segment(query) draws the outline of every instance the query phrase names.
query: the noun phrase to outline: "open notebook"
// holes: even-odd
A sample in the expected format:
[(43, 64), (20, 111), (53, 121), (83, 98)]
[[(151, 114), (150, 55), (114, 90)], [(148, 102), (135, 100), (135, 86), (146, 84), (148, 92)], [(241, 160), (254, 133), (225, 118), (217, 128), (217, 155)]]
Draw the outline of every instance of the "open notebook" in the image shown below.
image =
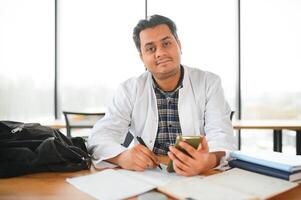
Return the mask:
[(142, 172), (132, 171), (120, 169), (107, 169), (96, 173), (78, 177), (71, 178), (67, 178), (66, 181), (74, 186), (80, 190), (92, 196), (97, 199), (123, 199), (138, 195), (148, 191), (167, 184), (174, 181), (186, 179), (186, 177), (179, 176), (174, 173), (168, 173), (166, 170), (166, 166), (162, 166), (164, 170), (156, 169), (152, 169), (146, 170)]
[(202, 179), (194, 177), (189, 178), (181, 181), (172, 182), (164, 186), (159, 186), (158, 190), (168, 194), (178, 199), (183, 199), (188, 198), (195, 199), (226, 200), (230, 200), (237, 199), (235, 200), (258, 199), (265, 199), (281, 193), (297, 186), (298, 184), (275, 178), (239, 169), (235, 168), (225, 172), (214, 175), (209, 176)]

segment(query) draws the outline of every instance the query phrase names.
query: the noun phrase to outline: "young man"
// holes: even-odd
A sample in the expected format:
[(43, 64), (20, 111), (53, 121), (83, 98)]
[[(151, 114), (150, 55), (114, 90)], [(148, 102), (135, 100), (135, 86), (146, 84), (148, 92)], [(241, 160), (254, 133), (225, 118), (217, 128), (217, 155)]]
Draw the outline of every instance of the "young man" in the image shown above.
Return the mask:
[[(219, 165), (229, 150), (236, 149), (230, 117), (231, 110), (225, 100), (220, 79), (217, 75), (207, 72), (181, 65), (181, 44), (177, 35), (175, 23), (165, 16), (154, 15), (146, 20), (140, 20), (134, 30), (133, 37), (141, 59), (147, 69), (141, 76), (127, 80), (120, 87), (104, 118), (97, 122), (88, 141), (88, 147), (94, 158), (100, 161), (105, 160), (117, 164), (125, 169), (142, 171), (147, 168), (154, 168), (159, 164), (156, 155), (168, 155), (173, 161), (175, 172), (181, 175), (190, 176), (200, 174)], [(195, 149), (184, 142), (179, 144), (191, 155), (186, 155), (173, 147), (177, 135), (205, 135), (199, 148)], [(143, 139), (147, 147), (140, 144), (135, 140), (135, 145), (127, 149), (121, 145), (129, 130), (135, 138), (139, 136)]]

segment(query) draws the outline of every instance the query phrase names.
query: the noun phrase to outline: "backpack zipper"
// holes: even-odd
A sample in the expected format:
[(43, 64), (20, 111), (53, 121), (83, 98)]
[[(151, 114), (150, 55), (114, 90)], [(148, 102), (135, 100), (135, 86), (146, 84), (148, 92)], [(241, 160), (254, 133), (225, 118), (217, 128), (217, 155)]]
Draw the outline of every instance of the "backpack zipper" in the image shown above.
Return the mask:
[(17, 132), (21, 132), (23, 129), (25, 125), (26, 124), (23, 124), (11, 130), (11, 134), (12, 132), (13, 134)]

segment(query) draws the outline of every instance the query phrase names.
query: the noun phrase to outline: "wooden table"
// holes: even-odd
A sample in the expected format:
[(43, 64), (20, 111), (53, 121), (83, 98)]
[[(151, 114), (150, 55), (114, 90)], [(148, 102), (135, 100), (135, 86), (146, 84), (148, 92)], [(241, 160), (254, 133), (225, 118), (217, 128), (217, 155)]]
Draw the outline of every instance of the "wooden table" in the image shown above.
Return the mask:
[[(59, 173), (55, 172), (51, 173), (49, 172), (26, 175), (18, 177), (5, 179), (0, 179), (0, 199), (3, 200), (54, 200), (60, 199), (65, 200), (71, 199), (74, 200), (78, 199), (83, 200), (90, 200), (94, 199), (94, 198), (82, 192), (66, 182), (65, 179), (68, 177), (74, 177), (88, 174), (97, 172), (93, 167), (89, 170), (85, 170), (77, 172), (67, 173)], [(272, 200), (301, 200), (301, 183), (299, 186), (291, 190), (269, 199)], [(160, 157), (159, 160), (163, 163), (167, 163), (167, 157)], [(211, 171), (206, 175), (209, 175), (220, 172), (215, 171)], [(130, 199), (137, 199), (136, 197)]]
[(0, 199), (3, 200), (55, 200), (59, 199), (66, 200), (77, 199), (90, 200), (95, 199), (82, 192), (66, 182), (65, 179), (68, 177), (78, 176), (93, 173), (92, 170), (85, 170), (77, 172), (69, 173), (40, 173), (5, 179), (0, 179)]
[(281, 152), (282, 152), (282, 131), (285, 130), (291, 130), (296, 132), (296, 155), (301, 155), (301, 120), (237, 120), (232, 122), (233, 126), (233, 128), (238, 130), (245, 129), (271, 129), (273, 130), (274, 146), (274, 151)]

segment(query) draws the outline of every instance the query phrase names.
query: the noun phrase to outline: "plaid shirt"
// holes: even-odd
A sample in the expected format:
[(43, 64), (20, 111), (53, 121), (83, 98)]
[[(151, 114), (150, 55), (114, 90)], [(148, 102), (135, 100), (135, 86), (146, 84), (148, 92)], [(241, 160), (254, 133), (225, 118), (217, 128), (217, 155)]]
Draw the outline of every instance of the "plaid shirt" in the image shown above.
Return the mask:
[(178, 99), (179, 91), (182, 87), (182, 83), (184, 71), (181, 65), (181, 76), (179, 81), (178, 86), (174, 91), (170, 92), (165, 92), (159, 89), (159, 88), (154, 80), (153, 85), (156, 96), (157, 101), (158, 113), (159, 117), (158, 130), (155, 143), (154, 145), (153, 152), (158, 155), (166, 155), (169, 150), (169, 146), (175, 144), (177, 136), (182, 134), (179, 118), (178, 111)]

